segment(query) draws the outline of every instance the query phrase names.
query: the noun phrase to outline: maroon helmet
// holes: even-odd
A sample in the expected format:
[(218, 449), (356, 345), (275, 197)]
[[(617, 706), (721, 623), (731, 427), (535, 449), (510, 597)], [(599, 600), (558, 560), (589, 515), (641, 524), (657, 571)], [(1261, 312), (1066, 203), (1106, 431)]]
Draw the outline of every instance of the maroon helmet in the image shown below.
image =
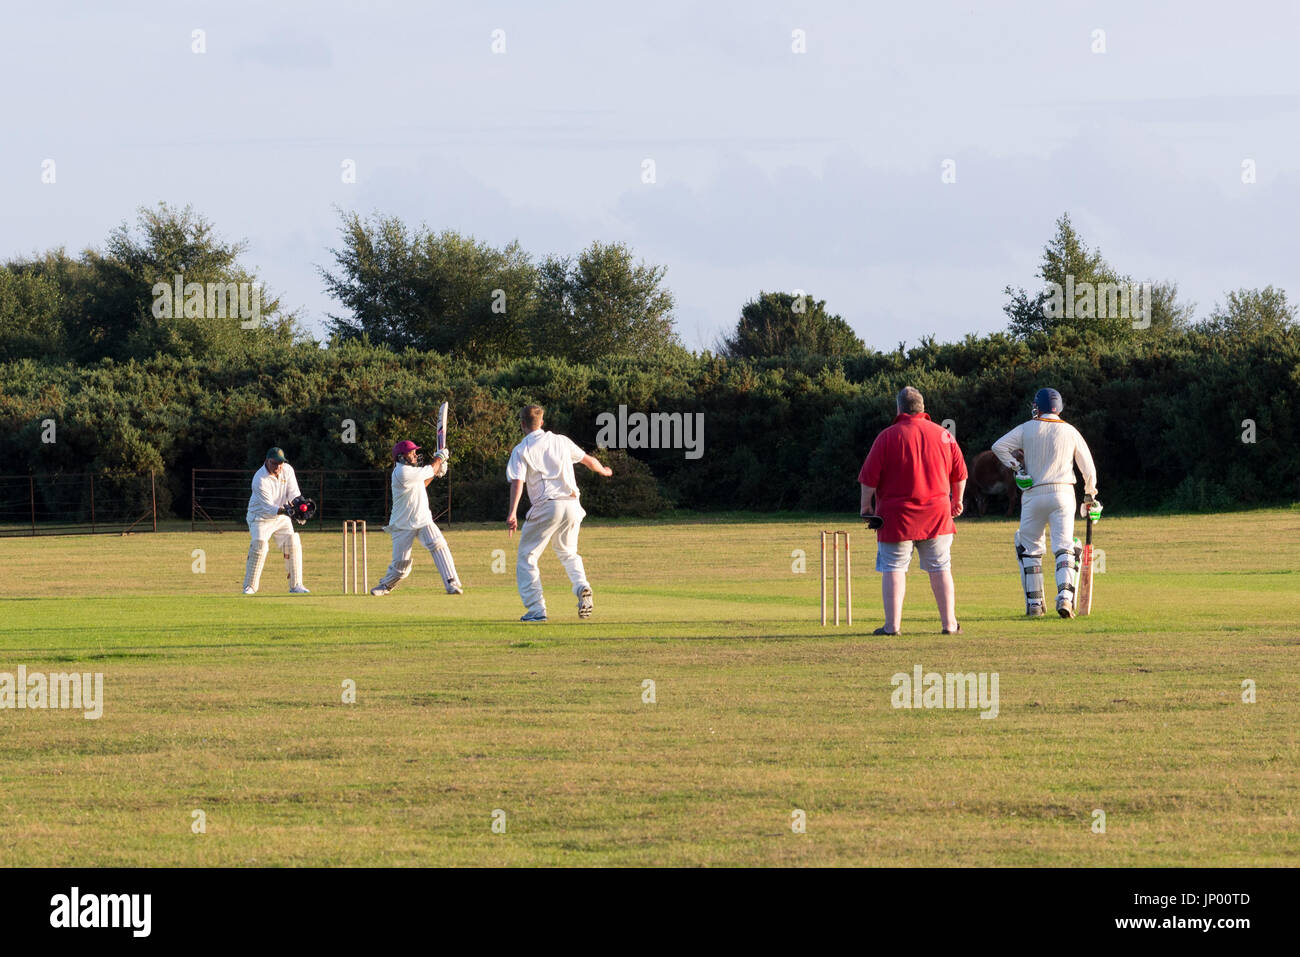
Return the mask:
[(407, 453), (413, 451), (417, 451), (421, 448), (410, 440), (404, 440), (397, 443), (393, 448), (392, 452), (394, 461), (399, 462), (403, 460)]

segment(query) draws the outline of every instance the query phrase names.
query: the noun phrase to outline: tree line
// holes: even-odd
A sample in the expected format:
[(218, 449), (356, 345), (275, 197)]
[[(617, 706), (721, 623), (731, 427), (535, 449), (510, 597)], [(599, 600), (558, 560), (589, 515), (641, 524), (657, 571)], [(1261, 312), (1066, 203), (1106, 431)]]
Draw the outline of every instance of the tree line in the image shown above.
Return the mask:
[[(1044, 304), (1069, 282), (1074, 291), (1132, 282), (1084, 244), (1066, 216), (1044, 250), (1041, 290), (1008, 290), (1006, 331), (942, 344), (927, 336), (912, 348), (871, 349), (821, 300), (798, 292), (761, 292), (741, 307), (734, 329), (711, 349), (692, 354), (676, 338), (663, 268), (638, 261), (625, 245), (595, 243), (571, 257), (532, 258), (515, 244), (498, 249), (455, 233), (408, 228), (395, 218), (342, 216), (341, 243), (321, 276), (344, 309), (332, 318), (329, 342), (314, 342), (255, 272), (239, 264), (242, 244), (226, 242), (195, 212), (159, 206), (113, 232), (104, 248), (72, 256), (57, 250), (0, 266), (0, 445), (10, 472), (158, 470), (166, 475), (162, 502), (187, 515), (189, 468), (255, 466), (266, 446), (280, 443), (303, 465), (339, 468), (382, 467), (396, 438), (429, 441), (429, 415), (444, 398), (453, 403), (457, 515), (498, 517), (504, 459), (516, 439), (515, 410), (530, 400), (549, 406), (549, 424), (594, 447), (597, 417), (625, 406), (638, 412), (703, 413), (705, 454), (696, 461), (673, 449), (637, 448), (601, 453), (618, 459), (616, 481), (590, 485), (592, 507), (616, 514), (652, 514), (667, 508), (856, 509), (852, 478), (875, 433), (892, 419), (894, 393), (905, 383), (922, 389), (935, 420), (949, 419), (969, 455), (1025, 417), (1028, 397), (1043, 383), (1059, 387), (1098, 459), (1109, 504), (1127, 509), (1211, 509), (1300, 498), (1297, 397), (1300, 392), (1300, 338), (1295, 309), (1278, 289), (1236, 290), (1198, 322), (1170, 283), (1151, 283), (1146, 316), (1063, 315)], [(179, 273), (189, 282), (254, 282), (265, 308), (256, 328), (158, 307), (158, 288)], [(41, 442), (41, 422), (53, 419), (59, 441)], [(355, 425), (356, 442), (343, 441), (345, 419)]]

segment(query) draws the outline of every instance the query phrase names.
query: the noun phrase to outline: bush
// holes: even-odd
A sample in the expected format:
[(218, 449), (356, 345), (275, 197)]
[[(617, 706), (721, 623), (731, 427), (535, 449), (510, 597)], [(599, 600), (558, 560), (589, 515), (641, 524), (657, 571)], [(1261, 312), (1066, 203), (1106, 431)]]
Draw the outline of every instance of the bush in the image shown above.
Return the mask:
[[(1000, 335), (856, 357), (741, 360), (673, 352), (581, 364), (554, 358), (478, 364), (436, 353), (390, 350), (361, 342), (333, 343), (329, 349), (290, 343), (269, 344), (255, 359), (237, 353), (75, 365), (29, 358), (0, 363), (0, 448), (10, 472), (161, 471), (160, 500), (188, 515), (191, 467), (257, 468), (268, 445), (282, 445), (299, 467), (387, 468), (393, 443), (405, 437), (431, 446), (437, 405), (451, 403), (453, 515), (459, 519), (501, 519), (506, 499), (504, 463), (519, 438), (517, 410), (530, 401), (547, 406), (547, 427), (594, 451), (598, 416), (626, 404), (630, 411), (704, 413), (704, 457), (688, 460), (681, 449), (610, 450), (614, 480), (579, 475), (585, 503), (594, 515), (646, 515), (668, 506), (703, 510), (857, 510), (856, 474), (873, 439), (894, 417), (894, 394), (905, 383), (921, 389), (933, 420), (952, 419), (963, 451), (970, 458), (1025, 417), (1035, 389), (1050, 384), (1065, 394), (1067, 416), (1086, 436), (1098, 465), (1103, 498), (1111, 510), (1210, 509), (1294, 500), (1300, 487), (1300, 330), (1268, 328), (1249, 335), (1215, 335), (1194, 331), (1119, 343), (1069, 330), (1019, 343)], [(58, 442), (42, 443), (42, 421), (55, 419)], [(356, 441), (344, 441), (349, 419)]]

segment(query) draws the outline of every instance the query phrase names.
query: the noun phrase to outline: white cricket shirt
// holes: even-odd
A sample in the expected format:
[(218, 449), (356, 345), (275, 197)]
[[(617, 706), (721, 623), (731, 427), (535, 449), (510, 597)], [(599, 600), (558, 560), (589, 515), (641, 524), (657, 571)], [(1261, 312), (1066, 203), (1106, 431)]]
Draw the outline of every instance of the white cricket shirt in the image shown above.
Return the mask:
[(434, 476), (433, 465), (414, 466), (398, 462), (394, 467), (391, 480), (392, 509), (388, 528), (415, 529), (433, 524), (433, 520), (427, 497), (425, 481)]
[(274, 519), (279, 515), (279, 509), (301, 495), (294, 470), (288, 463), (282, 463), (276, 475), (272, 476), (268, 473), (264, 464), (255, 474), (251, 484), (252, 494), (249, 501), (246, 517), (247, 521)]
[(1054, 414), (1046, 414), (1018, 426), (993, 443), (992, 450), (1006, 467), (1016, 470), (1019, 466), (1012, 453), (1017, 450), (1024, 451), (1025, 471), (1032, 477), (1035, 488), (1043, 485), (1058, 484), (1074, 486), (1076, 480), (1073, 467), (1076, 463), (1083, 478), (1085, 494), (1096, 495), (1096, 469), (1087, 444), (1077, 429)]
[(579, 498), (579, 492), (573, 466), (585, 456), (584, 450), (566, 436), (537, 429), (527, 435), (512, 451), (506, 470), (508, 480), (525, 480), (530, 503), (534, 505), (550, 499)]

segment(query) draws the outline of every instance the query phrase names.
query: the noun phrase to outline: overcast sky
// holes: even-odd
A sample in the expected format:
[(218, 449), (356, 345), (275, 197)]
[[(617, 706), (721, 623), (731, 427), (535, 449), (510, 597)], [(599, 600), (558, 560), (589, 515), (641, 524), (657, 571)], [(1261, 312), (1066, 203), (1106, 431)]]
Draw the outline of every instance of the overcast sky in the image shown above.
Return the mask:
[[(1001, 329), (1004, 285), (1032, 285), (1043, 245), (1063, 211), (1119, 271), (1141, 279), (1172, 279), (1203, 316), (1228, 288), (1276, 285), (1300, 300), (1296, 232), (1300, 201), (1300, 4), (1236, 2), (703, 3), (158, 2), (4, 3), (0, 40), (6, 116), (0, 131), (0, 257), (99, 244), (142, 203), (193, 204), (227, 239), (248, 239), (245, 259), (319, 335), (332, 303), (315, 272), (338, 242), (338, 209), (379, 212), (501, 244), (516, 238), (534, 255), (575, 252), (595, 239), (627, 242), (648, 261), (665, 265), (683, 341), (693, 349), (711, 345), (757, 291), (800, 288), (826, 300), (873, 347)], [(341, 163), (356, 161), (357, 182), (342, 183)], [(55, 160), (56, 183), (40, 182), (45, 159)], [(656, 182), (642, 183), (643, 160), (654, 160)], [(941, 182), (944, 160), (955, 162), (956, 183)], [(1243, 161), (1254, 161), (1257, 182), (1242, 183)], [(196, 29), (205, 31), (206, 53), (191, 52)], [(793, 30), (806, 36), (806, 53), (793, 53)], [(493, 30), (504, 31), (505, 53), (493, 53)]]

